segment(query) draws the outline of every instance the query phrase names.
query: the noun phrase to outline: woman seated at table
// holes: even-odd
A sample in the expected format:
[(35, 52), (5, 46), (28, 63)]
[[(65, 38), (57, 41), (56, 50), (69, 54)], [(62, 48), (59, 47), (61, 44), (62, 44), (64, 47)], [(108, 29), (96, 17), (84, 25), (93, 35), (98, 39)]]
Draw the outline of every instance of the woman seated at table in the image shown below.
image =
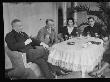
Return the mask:
[(68, 18), (67, 21), (67, 26), (64, 26), (62, 30), (62, 32), (64, 40), (66, 40), (73, 37), (74, 36), (75, 38), (78, 34), (78, 31), (77, 26), (74, 25), (74, 19), (72, 18)]
[(101, 76), (106, 68), (110, 66), (110, 37), (108, 41), (107, 40), (105, 44), (106, 48), (105, 46), (106, 50), (103, 55), (103, 59), (102, 60), (104, 63), (100, 69), (92, 72), (89, 74), (94, 75)]

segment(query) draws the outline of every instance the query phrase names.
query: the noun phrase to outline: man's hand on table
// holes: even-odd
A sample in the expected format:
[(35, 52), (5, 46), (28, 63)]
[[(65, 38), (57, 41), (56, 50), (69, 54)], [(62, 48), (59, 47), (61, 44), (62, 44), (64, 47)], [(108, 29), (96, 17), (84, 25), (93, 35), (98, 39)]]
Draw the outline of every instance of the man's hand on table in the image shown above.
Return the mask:
[(44, 47), (46, 49), (50, 51), (50, 50), (53, 48), (48, 46), (48, 45), (43, 42), (41, 42), (40, 45)]
[(49, 47), (48, 45), (43, 42), (41, 42), (40, 45), (41, 45), (46, 49), (50, 48)]

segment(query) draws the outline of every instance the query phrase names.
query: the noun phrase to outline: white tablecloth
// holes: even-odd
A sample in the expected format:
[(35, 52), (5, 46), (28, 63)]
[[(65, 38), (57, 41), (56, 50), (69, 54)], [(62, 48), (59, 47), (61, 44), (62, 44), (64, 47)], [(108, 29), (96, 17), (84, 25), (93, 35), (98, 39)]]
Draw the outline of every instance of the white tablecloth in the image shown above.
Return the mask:
[[(80, 38), (73, 38), (69, 40), (56, 44), (51, 48), (50, 53), (48, 58), (48, 62), (54, 65), (56, 65), (64, 68), (69, 70), (76, 71), (88, 72), (92, 71), (95, 66), (101, 61), (103, 54), (104, 50), (103, 45), (103, 41), (100, 39), (91, 37), (89, 38), (82, 37)], [(89, 41), (93, 41), (100, 42), (102, 43), (98, 45), (90, 43), (91, 42), (87, 43)], [(75, 44), (73, 45), (67, 45), (67, 42), (75, 42)]]

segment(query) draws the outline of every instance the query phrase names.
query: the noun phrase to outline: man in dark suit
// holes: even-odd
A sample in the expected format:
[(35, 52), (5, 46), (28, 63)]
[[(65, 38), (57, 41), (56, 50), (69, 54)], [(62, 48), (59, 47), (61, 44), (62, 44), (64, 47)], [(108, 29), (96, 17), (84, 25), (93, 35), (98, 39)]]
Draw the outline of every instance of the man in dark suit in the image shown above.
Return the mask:
[[(40, 42), (40, 41), (33, 38), (31, 38), (24, 32), (22, 32), (22, 22), (18, 19), (14, 19), (11, 24), (12, 26), (12, 31), (7, 34), (5, 38), (5, 40), (9, 49), (12, 51), (17, 51), (21, 52), (26, 53), (27, 58), (27, 62), (30, 62), (28, 61), (38, 64), (38, 66), (39, 66), (41, 70), (44, 75), (45, 78), (50, 79), (54, 78), (54, 75), (51, 73), (49, 68), (48, 65), (47, 61), (46, 61), (48, 57), (48, 54), (46, 50), (44, 49), (49, 47), (47, 46), (49, 45), (44, 44), (46, 43)], [(38, 47), (33, 47), (36, 46)]]
[(94, 18), (93, 17), (89, 17), (88, 20), (88, 22), (89, 26), (85, 27), (84, 31), (83, 32), (84, 37), (85, 36), (90, 35), (92, 37), (100, 37), (98, 38), (102, 39), (107, 36), (107, 32), (104, 30), (103, 30), (101, 25), (95, 22)]

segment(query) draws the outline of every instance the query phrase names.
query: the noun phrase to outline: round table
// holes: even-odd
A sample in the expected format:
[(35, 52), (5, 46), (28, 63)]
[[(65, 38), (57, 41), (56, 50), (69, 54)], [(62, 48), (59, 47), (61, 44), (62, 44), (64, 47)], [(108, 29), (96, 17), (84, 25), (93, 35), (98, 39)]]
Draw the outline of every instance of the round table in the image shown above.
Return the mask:
[[(53, 45), (50, 51), (50, 53), (48, 57), (48, 62), (54, 65), (59, 66), (65, 69), (75, 71), (81, 71), (82, 73), (82, 77), (84, 77), (86, 72), (90, 72), (93, 71), (94, 67), (101, 61), (103, 54), (104, 50), (105, 50), (103, 46), (103, 40), (97, 38), (91, 37), (76, 37), (78, 38), (73, 38), (63, 42)], [(68, 45), (68, 42), (74, 42), (74, 44), (72, 45)], [(101, 44), (96, 44), (97, 42)]]

